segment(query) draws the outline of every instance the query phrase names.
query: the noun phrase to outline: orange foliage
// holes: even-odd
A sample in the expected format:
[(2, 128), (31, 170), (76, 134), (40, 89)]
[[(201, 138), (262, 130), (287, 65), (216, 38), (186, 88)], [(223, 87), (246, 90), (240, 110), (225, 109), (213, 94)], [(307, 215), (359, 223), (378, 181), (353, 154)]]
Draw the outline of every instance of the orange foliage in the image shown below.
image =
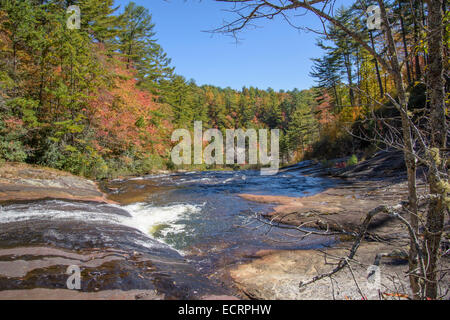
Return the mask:
[(332, 111), (332, 98), (324, 91), (322, 95), (317, 100), (319, 103), (317, 107), (316, 108), (318, 112), (317, 116), (317, 120), (318, 120), (320, 124), (325, 125), (334, 122), (336, 117), (335, 116), (331, 111)]
[(103, 59), (105, 66), (114, 76), (113, 85), (109, 88), (100, 88), (92, 97), (89, 107), (89, 111), (91, 123), (96, 127), (96, 132), (99, 142), (96, 146), (98, 150), (106, 151), (102, 146), (119, 153), (132, 148), (141, 153), (156, 153), (163, 155), (167, 147), (167, 136), (168, 132), (171, 128), (171, 124), (167, 119), (159, 121), (154, 116), (153, 112), (161, 110), (162, 106), (155, 101), (155, 97), (147, 91), (140, 89), (137, 82), (134, 69), (128, 69), (117, 59), (108, 63)]

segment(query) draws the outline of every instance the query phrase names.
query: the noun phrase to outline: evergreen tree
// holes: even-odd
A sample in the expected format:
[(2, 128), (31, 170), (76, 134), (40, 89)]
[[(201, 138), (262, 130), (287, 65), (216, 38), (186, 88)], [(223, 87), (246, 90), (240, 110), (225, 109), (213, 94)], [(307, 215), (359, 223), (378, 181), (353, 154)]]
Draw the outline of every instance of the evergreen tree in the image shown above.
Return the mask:
[(170, 66), (171, 61), (163, 51), (161, 47), (154, 38), (156, 34), (154, 30), (155, 26), (152, 21), (152, 17), (148, 10), (144, 7), (136, 5), (134, 2), (130, 2), (125, 8), (124, 12), (120, 17), (122, 24), (118, 39), (120, 50), (126, 59), (126, 65), (127, 69), (133, 67), (137, 69), (140, 82), (144, 87), (151, 88), (162, 79), (170, 78), (174, 70)]

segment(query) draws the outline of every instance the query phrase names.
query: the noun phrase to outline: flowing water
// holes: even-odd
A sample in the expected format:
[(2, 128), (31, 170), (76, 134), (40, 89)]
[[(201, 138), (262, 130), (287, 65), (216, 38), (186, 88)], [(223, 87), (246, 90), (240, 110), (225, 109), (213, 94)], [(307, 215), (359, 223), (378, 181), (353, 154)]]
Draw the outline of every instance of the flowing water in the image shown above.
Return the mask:
[(122, 220), (126, 225), (138, 229), (150, 237), (163, 242), (197, 262), (202, 262), (204, 268), (211, 268), (218, 259), (238, 255), (251, 254), (260, 249), (310, 249), (332, 244), (335, 239), (313, 236), (300, 241), (298, 231), (281, 230), (274, 229), (255, 219), (255, 214), (269, 212), (274, 205), (256, 203), (242, 199), (238, 194), (275, 195), (297, 197), (314, 194), (331, 186), (334, 182), (329, 179), (306, 176), (300, 171), (281, 172), (274, 176), (261, 176), (258, 171), (215, 171), (211, 172), (191, 172), (161, 175), (152, 175), (136, 178), (112, 181), (104, 188), (110, 191), (110, 198), (124, 204), (123, 208), (133, 217)]
[[(227, 171), (193, 172), (153, 175), (107, 182), (101, 186), (111, 199), (121, 204), (112, 205), (73, 201), (47, 200), (8, 204), (0, 207), (0, 247), (5, 248), (27, 244), (42, 243), (73, 250), (92, 248), (118, 248), (127, 252), (136, 250), (168, 259), (184, 259), (204, 274), (213, 274), (216, 270), (236, 261), (250, 257), (257, 251), (263, 249), (308, 249), (331, 245), (336, 241), (332, 238), (311, 236), (299, 241), (299, 232), (282, 229), (272, 229), (254, 217), (256, 213), (268, 213), (274, 205), (251, 202), (240, 198), (238, 194), (276, 195), (298, 197), (315, 194), (335, 184), (329, 179), (302, 175), (302, 170), (293, 170), (280, 173), (274, 176), (261, 176), (258, 171)], [(178, 276), (184, 271), (176, 271)]]

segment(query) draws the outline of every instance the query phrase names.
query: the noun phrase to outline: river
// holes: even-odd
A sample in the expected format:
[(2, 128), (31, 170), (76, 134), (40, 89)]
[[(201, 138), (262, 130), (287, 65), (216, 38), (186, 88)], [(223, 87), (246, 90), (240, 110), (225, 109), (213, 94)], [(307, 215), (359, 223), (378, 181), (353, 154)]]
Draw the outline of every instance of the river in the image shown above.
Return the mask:
[(221, 171), (177, 173), (162, 175), (153, 175), (109, 182), (105, 189), (110, 191), (109, 198), (121, 203), (132, 217), (123, 221), (127, 225), (138, 229), (152, 238), (165, 243), (197, 262), (201, 262), (205, 268), (214, 268), (214, 261), (239, 254), (254, 252), (263, 249), (310, 249), (332, 244), (333, 239), (329, 238), (310, 236), (299, 242), (299, 232), (270, 228), (254, 218), (256, 213), (268, 213), (274, 205), (254, 203), (240, 198), (238, 194), (276, 195), (298, 197), (315, 194), (335, 184), (332, 180), (325, 178), (306, 176), (300, 171), (281, 172), (273, 176), (261, 176), (258, 171)]
[[(91, 250), (95, 248), (115, 248), (124, 252), (144, 252), (152, 257), (152, 265), (156, 255), (161, 263), (158, 270), (163, 270), (172, 261), (181, 257), (203, 275), (211, 275), (231, 264), (250, 258), (257, 250), (278, 249), (303, 249), (318, 248), (334, 244), (336, 239), (311, 235), (300, 241), (298, 231), (272, 228), (254, 218), (256, 213), (268, 213), (274, 205), (255, 203), (240, 198), (238, 194), (276, 195), (298, 197), (314, 194), (334, 185), (333, 180), (306, 175), (301, 169), (283, 171), (273, 176), (262, 176), (259, 171), (223, 171), (191, 172), (149, 175), (140, 177), (114, 180), (102, 183), (101, 187), (108, 194), (108, 198), (120, 204), (114, 205), (52, 199), (5, 204), (1, 207), (0, 224), (0, 247), (5, 248), (43, 244), (73, 250)], [(27, 281), (22, 279), (14, 282), (0, 279), (0, 289), (34, 288), (37, 282), (51, 288), (49, 277), (45, 276), (44, 280)], [(91, 288), (87, 283), (85, 289), (89, 291), (100, 288), (123, 288), (123, 283), (117, 283), (109, 278)], [(143, 288), (156, 286), (153, 278), (152, 285), (142, 285), (138, 277), (132, 274), (125, 286)], [(13, 265), (5, 265), (3, 273), (9, 276), (19, 276)], [(173, 271), (171, 278), (183, 278), (185, 268)], [(164, 270), (164, 280), (170, 272)], [(196, 282), (194, 277), (186, 286)]]

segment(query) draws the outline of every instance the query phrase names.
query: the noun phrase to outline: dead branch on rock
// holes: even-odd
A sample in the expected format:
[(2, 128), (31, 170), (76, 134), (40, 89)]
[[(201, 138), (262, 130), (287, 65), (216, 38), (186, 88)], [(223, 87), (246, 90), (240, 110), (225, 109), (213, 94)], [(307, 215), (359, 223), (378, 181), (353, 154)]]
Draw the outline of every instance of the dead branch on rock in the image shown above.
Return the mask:
[[(361, 243), (365, 236), (369, 225), (374, 216), (380, 213), (384, 213), (396, 218), (397, 219), (406, 226), (417, 247), (420, 248), (420, 245), (414, 232), (409, 222), (398, 213), (403, 207), (403, 203), (395, 206), (387, 206), (385, 205), (379, 206), (369, 212), (366, 216), (364, 221), (360, 227), (360, 231), (351, 248), (348, 256), (340, 259), (338, 265), (330, 272), (321, 274), (315, 277), (308, 281), (299, 283), (299, 287), (302, 288), (317, 281), (325, 278), (330, 277), (337, 273), (343, 269), (349, 266), (349, 261), (353, 260)], [(419, 254), (420, 268), (420, 277), (426, 281), (425, 265), (424, 263), (423, 256), (420, 250), (418, 250)]]
[[(266, 233), (269, 234), (272, 229), (277, 228), (277, 229), (294, 230), (303, 233), (302, 235), (296, 237), (297, 239), (302, 240), (307, 237), (311, 235), (329, 236), (340, 235), (344, 235), (357, 236), (357, 232), (337, 231), (331, 231), (327, 223), (326, 231), (318, 231), (311, 228), (313, 227), (308, 228), (307, 225), (311, 224), (315, 221), (307, 221), (297, 226), (293, 225), (284, 224), (279, 220), (276, 221), (276, 216), (269, 220), (262, 214), (258, 212), (255, 212), (253, 218), (254, 220), (242, 225), (235, 227), (258, 229), (264, 226), (270, 227)], [(261, 225), (254, 227), (247, 227), (256, 220)], [(285, 234), (285, 235), (290, 237), (294, 237), (293, 235)], [(291, 214), (286, 214), (283, 218), (285, 217)]]

